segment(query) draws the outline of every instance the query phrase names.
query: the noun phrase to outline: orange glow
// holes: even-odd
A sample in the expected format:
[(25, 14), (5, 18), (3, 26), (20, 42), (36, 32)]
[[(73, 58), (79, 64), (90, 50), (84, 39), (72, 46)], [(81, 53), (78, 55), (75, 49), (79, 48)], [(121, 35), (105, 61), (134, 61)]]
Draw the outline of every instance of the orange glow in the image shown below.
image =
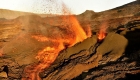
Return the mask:
[(0, 53), (0, 58), (2, 55), (2, 53)]
[(97, 35), (98, 40), (101, 41), (105, 38), (107, 34), (106, 31), (108, 27), (107, 28), (108, 23), (107, 22), (103, 22), (100, 27), (100, 29)]
[(1, 48), (0, 53), (0, 57), (3, 56), (3, 50)]
[(103, 40), (106, 36), (106, 33), (104, 31), (100, 30), (98, 34), (98, 39), (99, 41)]
[[(32, 35), (31, 37), (36, 40), (40, 42), (50, 42), (51, 44), (52, 45), (47, 45), (44, 49), (40, 50), (35, 58), (39, 60), (39, 62), (40, 63), (36, 64), (30, 66), (27, 66), (24, 70), (25, 75), (29, 76), (29, 79), (32, 80), (41, 80), (39, 76), (39, 73), (43, 71), (45, 69), (49, 67), (55, 60), (59, 54), (59, 52), (63, 50), (68, 47), (70, 47), (76, 44), (77, 43), (82, 41), (91, 36), (91, 31), (89, 26), (88, 28), (90, 29), (87, 29), (88, 33), (85, 32), (74, 15), (68, 15), (70, 16), (63, 15), (65, 16), (61, 16), (63, 17), (61, 18), (63, 23), (59, 24), (62, 25), (57, 27), (64, 30), (60, 31), (50, 31), (52, 32), (51, 35), (47, 36), (43, 35), (39, 34), (41, 35)], [(62, 12), (64, 12), (64, 14), (67, 12), (69, 13), (69, 11), (63, 3), (63, 8)], [(22, 78), (22, 80), (29, 80), (26, 78)]]

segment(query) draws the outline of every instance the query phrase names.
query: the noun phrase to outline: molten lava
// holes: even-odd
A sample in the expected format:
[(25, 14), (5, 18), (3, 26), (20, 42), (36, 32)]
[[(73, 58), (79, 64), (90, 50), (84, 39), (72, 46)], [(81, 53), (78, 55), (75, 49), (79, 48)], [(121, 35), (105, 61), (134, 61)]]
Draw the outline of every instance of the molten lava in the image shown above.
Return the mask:
[(105, 32), (101, 30), (100, 30), (98, 34), (97, 33), (98, 42), (102, 41), (106, 36), (106, 32)]
[[(70, 22), (66, 25), (68, 26), (61, 26), (63, 27), (60, 27), (64, 29), (66, 33), (60, 33), (62, 32), (54, 33), (52, 31), (52, 36), (55, 36), (57, 37), (49, 37), (41, 35), (34, 35), (31, 37), (40, 42), (49, 42), (50, 46), (46, 46), (43, 50), (39, 51), (36, 57), (39, 61), (39, 63), (31, 66), (30, 67), (26, 67), (24, 71), (25, 73), (29, 73), (30, 77), (31, 80), (36, 80), (34, 79), (40, 80), (40, 78), (36, 76), (40, 75), (38, 74), (48, 67), (54, 62), (58, 55), (60, 51), (61, 51), (67, 47), (70, 47), (76, 44), (77, 43), (82, 41), (88, 37), (89, 35), (87, 36), (85, 32), (79, 24), (79, 23), (75, 17), (74, 16), (70, 16), (70, 20), (69, 20)], [(62, 36), (57, 36), (58, 35), (60, 34)], [(22, 80), (24, 80), (23, 78)]]
[(102, 40), (106, 37), (107, 33), (106, 31), (108, 27), (108, 22), (104, 21), (106, 22), (103, 22), (100, 26), (99, 32), (97, 34), (98, 42), (104, 41)]
[[(27, 79), (34, 80), (41, 80), (39, 76), (39, 73), (43, 71), (45, 69), (49, 67), (55, 60), (59, 54), (59, 52), (68, 47), (70, 47), (76, 44), (77, 43), (82, 41), (91, 36), (91, 32), (89, 26), (87, 30), (89, 32), (84, 31), (83, 29), (74, 15), (71, 15), (67, 16), (69, 15), (65, 16), (65, 15), (61, 18), (63, 22), (60, 26), (57, 26), (57, 29), (59, 30), (52, 30), (52, 32), (50, 28), (50, 34), (48, 31), (49, 35), (32, 35), (32, 38), (40, 42), (45, 42), (50, 44), (48, 45), (46, 45), (46, 47), (38, 52), (37, 57), (36, 55), (36, 59), (40, 60), (39, 61), (39, 63), (28, 66), (24, 69), (24, 73), (26, 77), (27, 76), (26, 78), (22, 78), (22, 80), (29, 80)], [(67, 9), (68, 8), (64, 7), (64, 5), (63, 3), (63, 11), (65, 10), (66, 13)]]

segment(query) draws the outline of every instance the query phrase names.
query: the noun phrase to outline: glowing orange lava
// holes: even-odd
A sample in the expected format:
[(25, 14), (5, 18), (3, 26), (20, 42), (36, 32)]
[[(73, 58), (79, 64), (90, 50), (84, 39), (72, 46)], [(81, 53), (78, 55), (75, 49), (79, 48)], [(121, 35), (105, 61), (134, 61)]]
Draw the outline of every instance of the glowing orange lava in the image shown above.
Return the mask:
[(102, 41), (106, 36), (106, 32), (105, 32), (101, 30), (100, 30), (98, 34), (97, 34), (99, 42), (100, 41)]
[(103, 40), (106, 36), (107, 35), (107, 31), (106, 31), (108, 27), (108, 23), (107, 22), (103, 22), (100, 26), (99, 32), (97, 33), (97, 37), (99, 42)]
[(105, 21), (100, 25), (99, 33), (98, 31), (97, 36), (99, 42), (103, 40), (106, 36), (107, 35), (107, 31), (106, 31), (108, 27), (108, 23), (109, 22)]
[[(66, 47), (70, 47), (76, 44), (77, 43), (82, 41), (91, 36), (91, 32), (89, 27), (88, 27), (89, 29), (87, 29), (88, 33), (85, 32), (74, 15), (70, 15), (68, 16), (65, 15), (61, 18), (63, 22), (60, 27), (59, 25), (58, 28), (59, 29), (63, 29), (59, 31), (51, 31), (51, 36), (49, 35), (50, 36), (38, 35), (32, 35), (31, 37), (36, 40), (40, 42), (48, 42), (52, 44), (48, 46), (47, 46), (42, 50), (39, 51), (36, 57), (39, 61), (39, 63), (28, 66), (24, 69), (24, 75), (28, 77), (21, 78), (23, 79), (21, 80), (41, 80), (39, 76), (39, 73), (43, 71), (45, 69), (49, 67), (55, 60), (59, 54), (59, 52), (66, 48)], [(63, 3), (63, 10), (61, 10), (65, 13), (68, 12), (69, 14), (69, 11)]]

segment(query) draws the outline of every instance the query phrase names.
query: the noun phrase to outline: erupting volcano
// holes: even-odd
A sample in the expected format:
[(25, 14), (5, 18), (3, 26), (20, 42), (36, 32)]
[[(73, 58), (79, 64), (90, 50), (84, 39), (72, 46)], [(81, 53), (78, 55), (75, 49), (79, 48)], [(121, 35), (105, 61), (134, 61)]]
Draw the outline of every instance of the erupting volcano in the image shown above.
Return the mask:
[[(46, 43), (46, 47), (42, 50), (39, 51), (36, 57), (39, 61), (39, 63), (37, 64), (35, 64), (28, 66), (25, 68), (22, 80), (29, 80), (27, 79), (36, 80), (40, 80), (39, 73), (41, 72), (52, 64), (55, 60), (59, 54), (59, 52), (63, 50), (68, 47), (74, 46), (77, 43), (82, 41), (91, 36), (91, 33), (89, 29), (88, 32), (84, 31), (83, 29), (74, 15), (71, 15), (70, 12), (64, 4), (63, 2), (62, 7), (63, 5), (62, 11), (65, 15), (65, 13), (69, 13), (69, 15), (67, 15), (61, 16), (62, 24), (59, 26), (53, 26), (55, 27), (54, 29), (50, 29), (48, 33), (48, 35), (39, 35), (41, 34), (32, 35), (32, 38), (40, 42), (44, 42)], [(90, 29), (90, 28), (91, 27), (87, 28)]]
[[(83, 13), (76, 15), (72, 14), (72, 10), (67, 8), (67, 6), (60, 0), (44, 0), (38, 2), (43, 2), (42, 6), (38, 3), (33, 4), (35, 8), (42, 8), (38, 10), (46, 13), (44, 14), (30, 13), (0, 9), (0, 14), (1, 12), (0, 19), (0, 80), (110, 80), (129, 79), (133, 76), (132, 80), (138, 79), (140, 71), (140, 64), (139, 66), (140, 60), (140, 27), (140, 1), (138, 0), (116, 8), (101, 12), (95, 12), (91, 10), (87, 10)], [(75, 3), (79, 1), (77, 1), (71, 1)]]

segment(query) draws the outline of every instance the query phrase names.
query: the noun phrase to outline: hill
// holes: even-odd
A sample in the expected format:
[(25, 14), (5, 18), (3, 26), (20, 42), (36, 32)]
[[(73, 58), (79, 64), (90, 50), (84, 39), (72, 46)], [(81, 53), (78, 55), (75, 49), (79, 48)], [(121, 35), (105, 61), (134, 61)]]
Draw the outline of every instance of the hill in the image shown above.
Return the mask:
[(137, 1), (132, 2), (127, 4), (121, 5), (123, 6), (118, 7), (108, 10), (100, 12), (96, 12), (89, 10), (86, 11), (78, 15), (79, 20), (88, 20), (97, 21), (105, 19), (104, 20), (119, 18), (125, 17), (129, 17), (135, 15), (139, 15), (140, 13), (140, 1), (137, 0)]
[(17, 17), (25, 15), (30, 15), (34, 13), (23, 12), (10, 10), (4, 9), (0, 9), (0, 18), (11, 19), (17, 18)]
[(51, 17), (49, 16), (55, 16), (55, 13), (54, 15), (52, 14), (40, 14), (28, 12), (17, 11), (5, 9), (0, 9), (0, 19), (12, 19), (16, 18), (20, 16), (31, 15), (38, 15), (42, 17), (49, 17), (47, 16)]

